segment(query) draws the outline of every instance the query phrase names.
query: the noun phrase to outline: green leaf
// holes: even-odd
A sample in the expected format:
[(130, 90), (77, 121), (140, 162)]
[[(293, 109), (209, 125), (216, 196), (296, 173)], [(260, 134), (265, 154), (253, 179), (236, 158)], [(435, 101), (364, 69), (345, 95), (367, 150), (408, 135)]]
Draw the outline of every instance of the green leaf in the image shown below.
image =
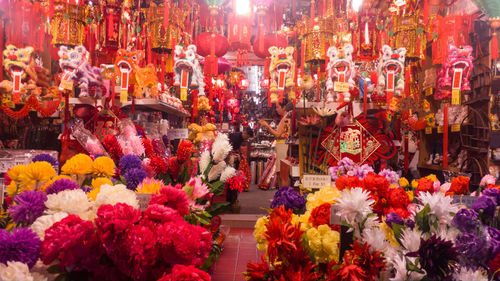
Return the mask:
[(430, 208), (429, 204), (426, 204), (426, 205), (420, 212), (416, 214), (415, 218), (415, 222), (418, 226), (421, 231), (424, 232), (429, 232), (430, 230), (429, 218)]
[[(393, 223), (392, 226), (393, 231), (396, 238), (396, 240), (397, 238), (398, 240), (402, 233), (402, 230), (406, 228), (404, 225), (398, 224)], [(399, 240), (398, 241), (399, 243)]]
[(222, 194), (224, 190), (224, 182), (220, 181), (216, 181), (216, 182), (210, 184), (209, 182), (208, 186), (210, 187), (210, 192), (214, 194), (212, 195), (215, 196)]
[(213, 165), (212, 162), (210, 162), (206, 169), (204, 173), (205, 178), (208, 178), (208, 175)]
[(177, 179), (177, 183), (184, 185), (184, 183), (188, 181), (190, 176), (188, 172), (187, 166), (186, 168), (185, 165), (182, 169), (182, 170)]
[(211, 215), (213, 217), (214, 217), (226, 211), (230, 208), (230, 202), (220, 202), (213, 204), (205, 209), (205, 211)]

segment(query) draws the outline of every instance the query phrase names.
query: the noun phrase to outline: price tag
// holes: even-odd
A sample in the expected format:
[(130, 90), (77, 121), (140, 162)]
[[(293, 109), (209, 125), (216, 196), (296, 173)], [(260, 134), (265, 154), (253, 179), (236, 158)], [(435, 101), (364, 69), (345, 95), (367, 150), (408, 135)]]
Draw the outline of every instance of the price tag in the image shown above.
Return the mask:
[(319, 189), (327, 186), (331, 186), (331, 176), (329, 175), (303, 175), (303, 181), (302, 179), (303, 187), (304, 188), (310, 188)]
[(179, 129), (169, 129), (167, 134), (169, 139), (171, 140), (176, 139), (187, 139), (188, 137), (188, 133), (189, 133), (187, 128), (181, 128)]
[(460, 104), (460, 90), (458, 89), (453, 89), (452, 91), (452, 95), (451, 102), (453, 105), (457, 105)]
[(128, 91), (126, 90), (120, 90), (120, 102), (122, 103), (126, 103), (128, 100)]
[(136, 195), (139, 202), (140, 209), (143, 211), (145, 211), (147, 208), (149, 204), (152, 194), (148, 193), (137, 193)]
[(187, 101), (187, 88), (180, 88), (180, 100), (183, 101)]
[(433, 94), (433, 89), (431, 88), (429, 88), (425, 90), (425, 96), (429, 96)]
[(459, 132), (460, 130), (460, 124), (455, 124), (451, 125), (451, 132)]
[(73, 82), (68, 80), (63, 80), (65, 79), (61, 80), (61, 82), (59, 86), (59, 88), (72, 91), (73, 89)]
[(349, 84), (346, 82), (340, 82), (336, 81), (338, 82), (334, 82), (334, 91), (339, 92), (348, 92), (349, 90)]
[(425, 134), (432, 134), (432, 127), (428, 126), (425, 128)]
[(438, 126), (437, 128), (437, 132), (439, 133), (443, 133), (443, 127), (442, 126)]

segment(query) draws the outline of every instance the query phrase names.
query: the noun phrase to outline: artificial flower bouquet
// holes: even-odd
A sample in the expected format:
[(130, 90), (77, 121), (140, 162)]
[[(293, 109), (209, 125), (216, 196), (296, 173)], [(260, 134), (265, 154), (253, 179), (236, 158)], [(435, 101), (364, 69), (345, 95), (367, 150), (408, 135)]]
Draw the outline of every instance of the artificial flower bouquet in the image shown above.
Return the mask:
[[(189, 277), (198, 280), (210, 280), (210, 276), (199, 268), (207, 270), (220, 253), (220, 247), (215, 241), (218, 231), (211, 222), (212, 215), (217, 212), (209, 202), (213, 194), (200, 177), (192, 177), (183, 185), (166, 185), (161, 181), (148, 177), (143, 169), (143, 161), (135, 155), (124, 155), (116, 168), (113, 160), (104, 156), (93, 159), (87, 155), (79, 154), (68, 160), (61, 168), (61, 176), (56, 173), (57, 160), (47, 155), (36, 156), (29, 165), (17, 165), (6, 173), (8, 199), (8, 208), (0, 213), (0, 218), (5, 229), (0, 229), (0, 280), (95, 280), (178, 280)], [(151, 199), (143, 212), (140, 208), (137, 193), (151, 193)], [(124, 179), (125, 184), (121, 183), (118, 175)]]
[[(484, 178), (482, 185), (485, 189), (469, 209), (456, 203), (451, 195), (468, 194), (469, 179), (461, 176), (453, 178), (451, 182), (441, 184), (433, 174), (410, 183), (390, 170), (381, 171), (378, 175), (366, 168), (347, 167), (350, 161), (344, 159), (331, 175), (336, 177), (335, 187), (326, 187), (307, 195), (305, 213), (297, 215), (292, 212), (294, 208), (293, 202), (300, 201), (293, 195), (284, 195), (292, 191), (287, 188), (280, 190), (272, 204), (270, 215), (261, 218), (256, 222), (254, 234), (258, 249), (264, 252), (261, 262), (247, 264), (247, 280), (303, 280), (486, 280), (497, 279), (500, 266), (499, 230), (495, 227), (497, 222), (497, 206), (500, 202), (499, 190), (491, 178)], [(340, 240), (341, 227), (352, 239)]]

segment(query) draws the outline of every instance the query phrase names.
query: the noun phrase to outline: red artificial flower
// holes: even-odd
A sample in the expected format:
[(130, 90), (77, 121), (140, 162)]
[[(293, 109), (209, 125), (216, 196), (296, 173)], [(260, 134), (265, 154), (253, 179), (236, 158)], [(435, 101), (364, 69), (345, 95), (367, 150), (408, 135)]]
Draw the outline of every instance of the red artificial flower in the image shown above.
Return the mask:
[(415, 191), (415, 194), (418, 196), (420, 192), (427, 192), (434, 193), (433, 181), (427, 178), (421, 178), (417, 180), (418, 185)]
[(124, 155), (121, 148), (115, 136), (111, 134), (107, 134), (102, 140), (102, 143), (104, 147), (109, 154), (116, 163), (118, 163), (120, 158)]
[(389, 205), (394, 208), (401, 208), (406, 209), (409, 204), (410, 204), (410, 200), (408, 195), (406, 191), (401, 187), (397, 187), (399, 188), (393, 188), (389, 189), (389, 195), (388, 197), (389, 201)]
[(144, 138), (141, 139), (143, 145), (145, 149), (145, 153), (148, 158), (151, 158), (155, 156), (154, 148), (153, 147), (152, 143), (150, 139), (144, 137)]
[(338, 268), (334, 270), (329, 274), (328, 273), (327, 281), (362, 281), (366, 280), (366, 275), (364, 271), (361, 267), (356, 264), (346, 264), (344, 263)]
[(469, 185), (470, 179), (467, 177), (463, 176), (459, 176), (453, 178), (449, 189), (448, 192), (452, 192), (456, 195), (459, 195), (467, 193), (469, 189)]
[(138, 224), (132, 226), (123, 237), (123, 239), (118, 239), (119, 243), (117, 243), (118, 249), (121, 249), (121, 255), (112, 255), (111, 258), (116, 266), (118, 266), (119, 270), (129, 276), (134, 280), (152, 280), (157, 278), (153, 277), (153, 266), (157, 259), (158, 252), (155, 247), (156, 241), (156, 234), (151, 228)]
[(386, 215), (392, 212), (396, 213), (398, 215), (404, 219), (408, 218), (410, 215), (406, 208), (396, 208), (390, 207), (385, 211), (384, 215)]
[(162, 277), (157, 281), (210, 281), (211, 278), (209, 274), (191, 265), (189, 266), (179, 265), (175, 265), (173, 268), (171, 273)]
[(326, 280), (342, 280), (340, 281), (349, 280), (363, 280), (372, 281), (379, 277), (385, 266), (385, 259), (380, 251), (374, 251), (370, 253), (370, 247), (367, 243), (361, 244), (356, 240), (352, 245), (352, 249), (345, 252), (343, 262), (340, 267), (335, 265), (339, 265), (334, 261), (329, 265), (334, 267), (329, 274), (329, 278)]
[(338, 190), (342, 190), (347, 188), (349, 189), (357, 187), (362, 187), (363, 185), (363, 181), (358, 177), (352, 176), (342, 175), (335, 180), (335, 185)]
[(154, 156), (150, 158), (150, 161), (149, 165), (157, 175), (160, 175), (165, 174), (168, 170), (168, 164), (164, 159), (159, 156)]
[(249, 281), (254, 281), (269, 280), (269, 278), (271, 274), (269, 266), (263, 254), (261, 257), (261, 262), (259, 263), (249, 262), (247, 265), (247, 271), (243, 274), (246, 276), (246, 280)]
[(363, 179), (364, 188), (374, 194), (376, 194), (383, 197), (386, 197), (387, 189), (388, 189), (390, 184), (386, 177), (378, 175), (374, 173), (371, 172), (367, 174), (368, 175)]
[(246, 177), (239, 173), (237, 173), (237, 174), (233, 176), (226, 181), (226, 187), (231, 190), (236, 190), (241, 193), (244, 190), (246, 181)]
[(212, 248), (212, 238), (211, 233), (201, 226), (192, 225), (183, 220), (179, 220), (179, 221), (167, 223), (159, 226), (156, 229), (156, 233), (159, 257), (162, 263), (173, 265), (178, 264), (187, 265), (191, 265), (198, 267), (204, 263)]
[(329, 225), (330, 221), (331, 204), (327, 203), (325, 203), (313, 209), (309, 218), (309, 222), (316, 228), (320, 225), (325, 224)]
[[(497, 272), (497, 273), (498, 275), (499, 273), (497, 271), (500, 269), (500, 254), (499, 252), (493, 259), (489, 261), (489, 271), (491, 272)], [(493, 278), (491, 279), (496, 280), (496, 277), (494, 276), (491, 277)]]
[(191, 141), (187, 140), (181, 140), (178, 146), (177, 153), (177, 157), (178, 161), (182, 163), (190, 158), (192, 150), (193, 150), (193, 144)]
[(84, 221), (78, 216), (73, 214), (66, 217), (62, 220), (53, 224), (45, 233), (45, 237), (40, 250), (41, 254), (41, 259), (45, 264), (49, 264), (58, 258), (59, 264), (63, 267), (71, 267), (77, 270), (87, 270), (92, 271), (98, 267), (100, 258), (104, 253), (104, 249), (99, 242), (95, 233), (94, 226), (91, 221)]
[[(94, 221), (97, 234), (103, 243), (110, 246), (115, 244), (116, 237), (126, 232), (129, 228), (140, 220), (141, 216), (141, 211), (136, 209), (129, 205), (124, 203), (118, 203), (114, 205), (104, 205), (100, 206), (97, 212), (97, 217)], [(111, 248), (107, 247), (105, 248), (109, 249)]]
[(168, 169), (169, 173), (174, 180), (178, 177), (180, 170), (180, 165), (177, 159), (177, 157), (171, 157), (168, 162)]
[(158, 204), (166, 206), (171, 208), (176, 211), (182, 216), (187, 215), (189, 212), (188, 197), (186, 193), (182, 190), (171, 186), (168, 186), (161, 188), (159, 194), (153, 194), (149, 204)]
[(4, 173), (4, 185), (6, 186), (10, 185), (11, 181), (11, 180), (7, 173)]

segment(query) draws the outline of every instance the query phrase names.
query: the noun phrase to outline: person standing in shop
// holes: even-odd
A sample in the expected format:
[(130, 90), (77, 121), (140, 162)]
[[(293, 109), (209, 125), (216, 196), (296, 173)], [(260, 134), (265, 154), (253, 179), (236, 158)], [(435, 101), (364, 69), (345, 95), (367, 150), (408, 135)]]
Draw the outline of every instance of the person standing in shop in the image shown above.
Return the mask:
[(245, 127), (245, 129), (241, 132), (234, 132), (229, 135), (229, 141), (232, 147), (233, 158), (234, 168), (237, 169), (239, 168), (239, 164), (241, 159), (241, 157), (245, 157), (241, 152), (241, 147), (244, 142), (249, 139), (253, 137), (253, 130), (249, 127)]
[(275, 130), (269, 123), (264, 120), (259, 120), (259, 124), (273, 135), (275, 139), (275, 143), (274, 148), (276, 157), (275, 170), (279, 179), (280, 164), (281, 160), (287, 158), (288, 146), (285, 141), (288, 137), (290, 133), (291, 123), (291, 113), (293, 109), (293, 103), (283, 99), (283, 101), (274, 103), (273, 106), (277, 114), (280, 115), (281, 119)]

